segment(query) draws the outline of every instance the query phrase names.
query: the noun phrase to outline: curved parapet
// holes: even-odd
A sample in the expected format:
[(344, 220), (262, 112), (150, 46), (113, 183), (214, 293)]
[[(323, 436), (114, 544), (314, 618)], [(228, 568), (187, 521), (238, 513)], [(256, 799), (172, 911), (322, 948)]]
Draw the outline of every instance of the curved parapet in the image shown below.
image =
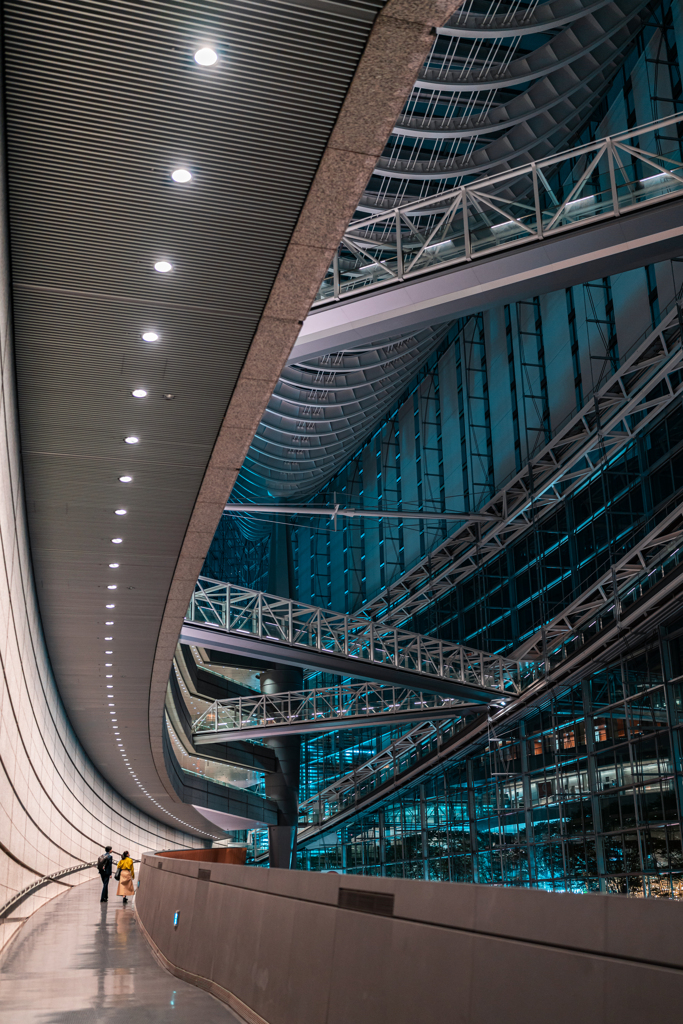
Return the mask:
[(603, 1007), (610, 1007), (610, 1020), (631, 1024), (645, 1020), (676, 1019), (683, 994), (683, 957), (678, 940), (683, 910), (674, 900), (636, 900), (604, 894), (587, 897), (526, 889), (264, 869), (206, 860), (169, 858), (162, 853), (144, 855), (136, 907), (139, 922), (158, 959), (172, 973), (214, 994), (244, 1019), (260, 1024), (343, 1024), (412, 1023), (419, 1021), (469, 1021), (524, 1020), (538, 1024), (546, 1019), (549, 1002), (558, 1024), (604, 1021)]

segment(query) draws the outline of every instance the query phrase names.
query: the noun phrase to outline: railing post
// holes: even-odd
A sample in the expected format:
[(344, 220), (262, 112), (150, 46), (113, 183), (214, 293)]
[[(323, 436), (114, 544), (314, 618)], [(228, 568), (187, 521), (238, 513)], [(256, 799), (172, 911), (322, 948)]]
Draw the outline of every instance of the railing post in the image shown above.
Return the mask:
[(397, 274), (399, 280), (403, 280), (404, 269), (403, 258), (401, 228), (401, 218), (399, 210), (396, 208), (395, 215), (396, 249), (397, 257)]
[(231, 595), (230, 582), (226, 586), (226, 595), (225, 618), (225, 626), (227, 631), (230, 631), (230, 601)]
[(444, 667), (443, 646), (443, 642), (439, 640), (439, 656), (440, 654), (439, 663), (439, 674), (443, 679), (444, 675)]
[(375, 659), (374, 642), (374, 624), (373, 620), (370, 620), (370, 659), (373, 663)]
[(288, 603), (288, 641), (290, 644), (293, 643), (293, 603), (291, 598)]
[(417, 639), (418, 671), (422, 671), (422, 657), (421, 642), (421, 638), (418, 633)]
[(318, 650), (322, 650), (321, 629), (321, 616), (319, 608), (316, 615), (317, 627), (317, 643), (316, 645)]
[(344, 614), (344, 653), (347, 657), (349, 652), (348, 633), (348, 614)]
[(340, 297), (340, 285), (339, 262), (339, 248), (336, 249), (333, 259), (333, 297), (338, 300)]
[(398, 638), (398, 630), (394, 627), (394, 664), (397, 669), (399, 666), (399, 661)]
[(258, 631), (257, 635), (262, 639), (262, 605), (263, 597), (261, 592), (258, 592), (257, 602), (258, 624)]
[(619, 202), (614, 163), (613, 141), (610, 136), (606, 141), (611, 192), (613, 205), (613, 212), (616, 217), (620, 216)]
[(469, 229), (467, 203), (467, 194), (465, 186), (462, 186), (462, 201), (463, 227), (464, 235), (465, 255), (467, 260), (471, 261), (471, 249)]
[(538, 180), (538, 173), (535, 161), (532, 165), (532, 174), (534, 198), (535, 208), (537, 236), (541, 240), (543, 237), (542, 215), (540, 205), (540, 198)]

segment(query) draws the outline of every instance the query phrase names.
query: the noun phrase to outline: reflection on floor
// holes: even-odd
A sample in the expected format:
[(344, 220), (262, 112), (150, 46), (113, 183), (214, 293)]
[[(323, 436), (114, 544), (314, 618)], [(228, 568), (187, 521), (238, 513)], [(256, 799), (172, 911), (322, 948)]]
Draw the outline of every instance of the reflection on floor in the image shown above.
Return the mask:
[(172, 1020), (178, 1024), (238, 1024), (238, 1017), (208, 994), (173, 977), (157, 964), (144, 937), (140, 932), (130, 903), (123, 908), (121, 898), (110, 896), (109, 904), (99, 904), (101, 883), (96, 880), (75, 887), (38, 910), (23, 926), (0, 957), (0, 1024), (137, 1024), (155, 1024)]

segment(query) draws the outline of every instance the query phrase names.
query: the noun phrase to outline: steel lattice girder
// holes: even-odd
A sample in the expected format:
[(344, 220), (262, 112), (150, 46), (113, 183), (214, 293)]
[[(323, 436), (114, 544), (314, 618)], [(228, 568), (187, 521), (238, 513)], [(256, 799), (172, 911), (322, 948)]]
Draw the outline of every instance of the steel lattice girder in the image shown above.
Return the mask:
[(497, 698), (506, 687), (518, 688), (518, 665), (506, 658), (382, 624), (376, 624), (361, 616), (348, 615), (253, 590), (199, 577), (181, 635), (182, 641), (289, 664), (308, 666), (353, 678), (365, 678), (385, 684), (399, 683), (411, 689), (485, 703)]
[(679, 506), (657, 524), (596, 582), (517, 648), (513, 655), (518, 659), (542, 659), (547, 651), (551, 651), (568, 638), (572, 636), (592, 617), (597, 615), (607, 606), (618, 621), (620, 610), (620, 604), (631, 587), (651, 572), (653, 566), (658, 566), (667, 553), (676, 551), (683, 540), (683, 507)]
[(481, 711), (481, 705), (463, 703), (454, 698), (418, 692), (408, 687), (390, 687), (354, 682), (306, 690), (232, 698), (215, 701), (193, 724), (193, 741), (195, 745), (212, 744), (229, 736), (246, 735), (257, 738), (294, 733), (298, 734), (417, 721), (443, 719)]
[[(447, 594), (451, 589), (493, 558), (586, 482), (602, 467), (612, 462), (683, 390), (683, 385), (674, 378), (683, 365), (680, 324), (683, 310), (677, 303), (659, 325), (631, 354), (622, 365), (551, 440), (497, 495), (477, 512), (477, 520), (464, 525), (434, 551), (382, 593), (364, 605), (357, 613), (398, 625)], [(481, 523), (481, 515), (490, 516), (489, 524)]]

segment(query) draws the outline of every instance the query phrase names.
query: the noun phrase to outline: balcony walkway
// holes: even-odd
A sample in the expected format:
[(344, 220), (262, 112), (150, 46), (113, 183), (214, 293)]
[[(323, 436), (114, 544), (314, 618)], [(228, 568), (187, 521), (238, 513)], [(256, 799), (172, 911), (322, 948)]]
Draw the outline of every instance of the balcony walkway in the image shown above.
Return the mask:
[(155, 1024), (172, 1020), (176, 1024), (239, 1024), (239, 1020), (230, 1010), (207, 993), (172, 976), (159, 966), (138, 926), (134, 910), (112, 895), (114, 883), (110, 884), (109, 904), (99, 904), (101, 883), (96, 880), (76, 886), (69, 892), (52, 900), (36, 912), (19, 931), (0, 956), (0, 1023), (5, 1024), (102, 1024), (136, 1023)]

